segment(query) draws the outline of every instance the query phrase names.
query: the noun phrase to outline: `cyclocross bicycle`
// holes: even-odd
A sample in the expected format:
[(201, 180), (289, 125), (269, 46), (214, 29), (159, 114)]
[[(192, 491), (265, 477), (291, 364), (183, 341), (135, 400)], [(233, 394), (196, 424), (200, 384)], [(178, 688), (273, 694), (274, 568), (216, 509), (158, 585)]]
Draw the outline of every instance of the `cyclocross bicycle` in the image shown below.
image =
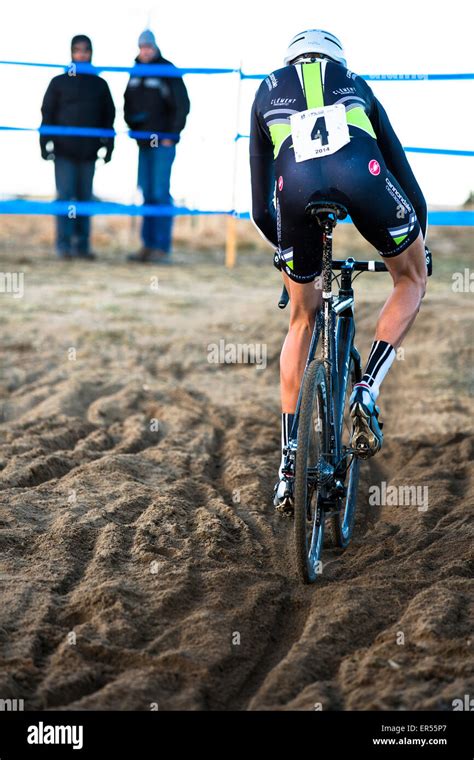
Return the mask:
[[(349, 408), (349, 399), (353, 384), (361, 380), (361, 367), (360, 356), (354, 344), (355, 334), (353, 272), (388, 272), (385, 263), (378, 261), (357, 261), (352, 257), (342, 260), (332, 260), (332, 232), (337, 223), (348, 215), (346, 208), (340, 204), (322, 201), (309, 203), (305, 210), (313, 222), (319, 224), (323, 231), (322, 282), (322, 305), (317, 314), (288, 444), (284, 470), (284, 474), (292, 486), (292, 503), (288, 500), (282, 506), (282, 511), (293, 513), (296, 557), (299, 574), (306, 583), (313, 583), (321, 571), (321, 559), (326, 523), (330, 526), (334, 543), (345, 550), (351, 539), (354, 525), (360, 466), (365, 451), (351, 448), (351, 430)], [(332, 293), (333, 271), (340, 271), (340, 285), (337, 296)], [(284, 308), (289, 301), (285, 286), (279, 301), (280, 308)], [(427, 273), (431, 275), (431, 252), (426, 248)], [(316, 351), (321, 338), (320, 355), (316, 359)], [(277, 253), (274, 261), (278, 268), (279, 257)]]

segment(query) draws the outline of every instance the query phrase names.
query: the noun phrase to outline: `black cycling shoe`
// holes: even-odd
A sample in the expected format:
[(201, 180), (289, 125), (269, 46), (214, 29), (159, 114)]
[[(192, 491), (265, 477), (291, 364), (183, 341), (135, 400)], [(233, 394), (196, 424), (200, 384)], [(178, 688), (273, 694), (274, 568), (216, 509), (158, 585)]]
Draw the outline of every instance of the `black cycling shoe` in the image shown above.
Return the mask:
[(351, 448), (355, 450), (356, 456), (362, 459), (367, 459), (375, 455), (381, 448), (383, 442), (382, 423), (379, 422), (378, 418), (380, 411), (367, 390), (362, 387), (356, 388), (352, 398), (351, 409), (350, 413), (353, 425), (351, 443)]
[(283, 475), (279, 481), (275, 484), (274, 489), (273, 504), (276, 510), (281, 514), (285, 516), (291, 516), (294, 512), (293, 489), (293, 481), (288, 479)]

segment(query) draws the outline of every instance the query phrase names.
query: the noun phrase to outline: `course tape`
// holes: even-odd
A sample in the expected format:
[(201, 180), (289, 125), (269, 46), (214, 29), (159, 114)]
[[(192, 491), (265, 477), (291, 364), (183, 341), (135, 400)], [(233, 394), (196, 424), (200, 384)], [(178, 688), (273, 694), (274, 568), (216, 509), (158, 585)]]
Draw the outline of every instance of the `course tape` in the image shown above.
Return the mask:
[[(91, 127), (84, 127), (49, 125), (45, 125), (38, 128), (15, 127), (3, 125), (0, 125), (0, 131), (22, 131), (27, 132), (36, 131), (42, 134), (54, 136), (57, 135), (91, 137), (107, 138), (114, 137), (124, 134), (136, 139), (164, 138), (171, 139), (177, 142), (180, 136), (176, 133), (154, 132), (130, 130), (125, 130), (118, 132), (112, 129), (108, 129)], [(466, 156), (470, 157), (474, 156), (474, 151), (467, 150), (415, 147), (404, 147), (405, 152), (459, 156)], [(238, 133), (234, 139), (234, 141), (242, 139), (249, 139), (250, 135)]]
[[(433, 81), (448, 80), (469, 80), (474, 79), (474, 73), (444, 74), (364, 74), (358, 76), (367, 81), (424, 81), (429, 80)], [(247, 74), (240, 72), (241, 79), (253, 79), (260, 80), (266, 78), (269, 74)]]
[[(241, 79), (263, 79), (269, 74), (249, 73), (244, 73), (241, 68), (224, 68), (178, 67), (167, 64), (138, 64), (130, 67), (118, 66), (99, 66), (88, 63), (79, 63), (59, 64), (17, 61), (0, 61), (0, 65), (9, 65), (60, 69), (71, 74), (80, 73), (98, 74), (104, 72), (128, 73), (132, 76), (143, 76), (160, 75), (166, 77), (179, 77), (186, 74), (230, 74), (235, 73), (239, 74)], [(474, 73), (412, 74), (368, 74), (360, 75), (363, 79), (373, 81), (414, 81), (465, 80), (474, 79)]]
[(0, 214), (20, 214), (70, 216), (115, 215), (142, 216), (216, 215), (228, 215), (234, 213), (230, 210), (203, 210), (167, 205), (144, 205), (124, 204), (112, 202), (82, 201), (37, 201), (17, 199), (13, 200), (0, 200)]
[(94, 127), (84, 127), (56, 125), (44, 125), (37, 128), (16, 127), (0, 125), (0, 131), (9, 131), (36, 132), (47, 135), (58, 135), (75, 136), (108, 138), (117, 136), (122, 134), (126, 134), (130, 137), (137, 139), (149, 139), (154, 137), (171, 139), (178, 141), (180, 137), (178, 133), (152, 132), (147, 131), (125, 130), (118, 132), (113, 129), (109, 129)]
[[(168, 205), (164, 206), (123, 204), (110, 202), (37, 201), (18, 199), (13, 200), (0, 200), (0, 214), (60, 215), (90, 216), (95, 215), (161, 216), (206, 215), (220, 215), (233, 216), (240, 219), (250, 219), (250, 212), (238, 212), (234, 210), (202, 210)], [(429, 212), (429, 224), (436, 226), (474, 226), (474, 211), (464, 210), (451, 210), (447, 211), (435, 211)], [(352, 221), (347, 217), (347, 222)]]
[(102, 72), (127, 73), (133, 76), (160, 76), (169, 78), (180, 77), (185, 74), (226, 74), (239, 73), (240, 69), (230, 68), (222, 68), (178, 67), (168, 64), (138, 64), (130, 67), (118, 66), (98, 66), (86, 63), (55, 64), (18, 61), (0, 61), (0, 65), (9, 65), (48, 68), (59, 69), (71, 76), (82, 73), (98, 75)]
[[(423, 153), (430, 154), (450, 155), (457, 156), (467, 156), (471, 157), (474, 156), (474, 151), (470, 150), (447, 149), (435, 148), (413, 147), (408, 146), (403, 148), (405, 152)], [(249, 139), (251, 135), (238, 133), (233, 140), (237, 141), (241, 139)]]
[[(474, 211), (466, 210), (450, 210), (446, 211), (428, 211), (428, 221), (430, 226), (450, 226), (469, 227), (474, 226)], [(250, 219), (250, 212), (234, 212), (233, 215), (242, 219)], [(351, 219), (348, 215), (341, 223), (352, 223)]]

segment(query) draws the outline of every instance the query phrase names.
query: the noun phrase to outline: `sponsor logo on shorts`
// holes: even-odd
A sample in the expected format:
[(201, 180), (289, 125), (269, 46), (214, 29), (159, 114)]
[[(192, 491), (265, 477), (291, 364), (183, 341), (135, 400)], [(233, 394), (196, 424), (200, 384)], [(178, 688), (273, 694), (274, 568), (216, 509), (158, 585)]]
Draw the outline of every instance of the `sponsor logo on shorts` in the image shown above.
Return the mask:
[(281, 240), (281, 217), (280, 206), (278, 197), (276, 197), (276, 211), (277, 233), (277, 238), (280, 243)]
[(381, 169), (380, 165), (378, 161), (374, 159), (373, 159), (369, 162), (368, 167), (369, 171), (372, 175), (376, 176), (380, 174)]
[(412, 207), (400, 193), (390, 180), (386, 177), (386, 189), (390, 194), (397, 202), (402, 204), (402, 206), (406, 209), (408, 213), (412, 213)]
[(283, 180), (283, 176), (282, 178), (281, 174), (278, 180), (278, 188), (280, 192), (282, 191), (284, 183)]

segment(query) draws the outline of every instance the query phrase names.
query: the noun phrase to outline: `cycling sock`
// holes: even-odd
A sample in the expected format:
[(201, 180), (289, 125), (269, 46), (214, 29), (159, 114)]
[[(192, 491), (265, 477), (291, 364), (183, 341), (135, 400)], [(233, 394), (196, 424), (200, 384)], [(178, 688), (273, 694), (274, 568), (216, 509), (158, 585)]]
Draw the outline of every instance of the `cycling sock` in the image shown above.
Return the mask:
[(281, 413), (281, 448), (282, 450), (281, 461), (279, 469), (279, 477), (281, 480), (284, 463), (285, 456), (284, 452), (288, 444), (289, 437), (291, 433), (292, 428), (294, 419), (294, 413)]
[(356, 389), (361, 387), (369, 393), (375, 402), (379, 394), (381, 383), (387, 373), (395, 358), (396, 353), (394, 347), (390, 344), (381, 340), (376, 340), (372, 345), (364, 374), (360, 383), (357, 383), (354, 387), (353, 396)]

